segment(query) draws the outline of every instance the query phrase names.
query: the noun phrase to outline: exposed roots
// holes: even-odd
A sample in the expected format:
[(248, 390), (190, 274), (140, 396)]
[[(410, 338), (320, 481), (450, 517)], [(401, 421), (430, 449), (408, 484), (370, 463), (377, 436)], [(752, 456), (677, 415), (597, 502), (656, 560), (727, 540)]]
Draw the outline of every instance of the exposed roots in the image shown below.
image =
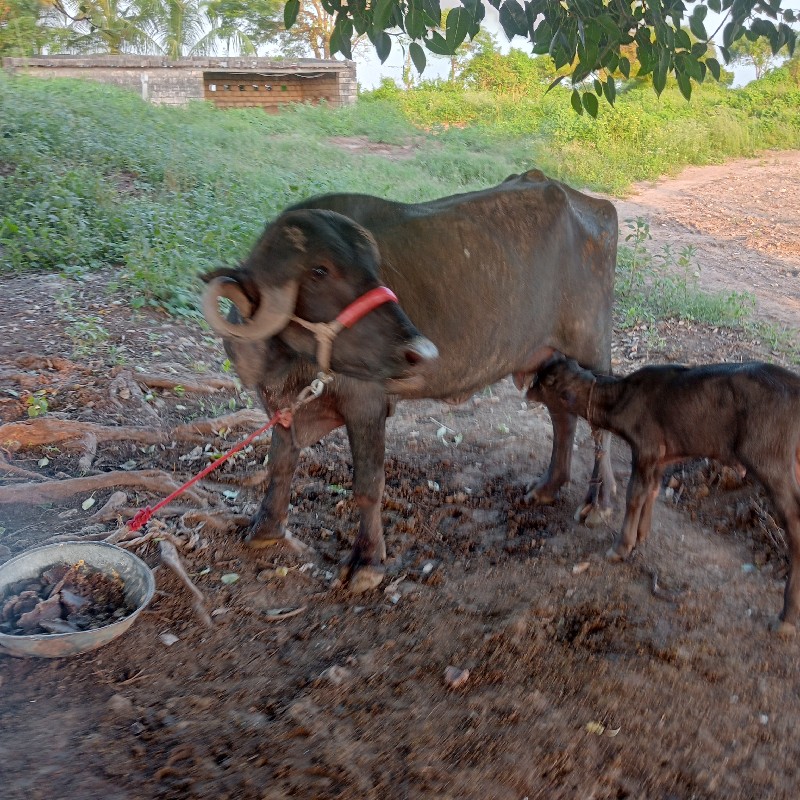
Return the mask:
[[(39, 503), (65, 499), (81, 493), (88, 494), (99, 490), (124, 486), (136, 488), (156, 494), (162, 494), (165, 490), (172, 491), (178, 487), (172, 475), (161, 470), (149, 470), (127, 471), (121, 470), (106, 473), (69, 479), (21, 483), (0, 487), (0, 503)], [(186, 496), (201, 505), (205, 502), (198, 491), (207, 496), (202, 490), (186, 490)]]
[(4, 477), (2, 476), (3, 471), (7, 475), (11, 475), (28, 479), (34, 481), (40, 481), (45, 480), (45, 477), (39, 474), (11, 464), (6, 461), (1, 455), (0, 457), (0, 478)]
[(230, 378), (214, 377), (208, 377), (199, 382), (195, 377), (189, 379), (173, 376), (149, 373), (135, 372), (131, 377), (137, 383), (152, 388), (166, 389), (172, 391), (177, 390), (182, 393), (203, 394), (212, 394), (222, 391), (237, 392), (240, 388), (236, 381)]
[(265, 413), (254, 410), (243, 410), (215, 418), (200, 418), (167, 430), (136, 426), (108, 426), (92, 423), (59, 419), (49, 416), (0, 425), (0, 446), (12, 451), (16, 451), (44, 446), (62, 445), (81, 442), (84, 446), (94, 438), (95, 443), (117, 441), (134, 441), (141, 444), (165, 444), (175, 441), (195, 443), (201, 441), (204, 436), (215, 435), (238, 428), (262, 426), (267, 419)]

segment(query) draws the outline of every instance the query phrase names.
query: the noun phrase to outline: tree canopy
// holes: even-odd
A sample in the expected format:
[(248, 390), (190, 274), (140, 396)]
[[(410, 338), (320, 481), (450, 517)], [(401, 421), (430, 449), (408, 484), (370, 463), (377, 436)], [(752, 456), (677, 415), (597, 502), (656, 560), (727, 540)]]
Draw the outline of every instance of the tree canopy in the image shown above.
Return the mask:
[[(557, 71), (567, 67), (567, 78), (573, 85), (572, 103), (577, 111), (597, 115), (599, 97), (613, 104), (616, 96), (615, 72), (630, 77), (631, 59), (624, 54), (633, 48), (639, 76), (651, 75), (656, 94), (662, 93), (669, 75), (674, 75), (681, 92), (688, 99), (691, 95), (693, 82), (702, 83), (709, 72), (718, 81), (722, 71), (711, 41), (720, 31), (723, 37), (719, 51), (727, 64), (732, 58), (731, 47), (743, 37), (750, 41), (765, 39), (774, 55), (784, 48), (792, 56), (798, 32), (791, 26), (800, 19), (800, 13), (787, 8), (788, 0), (585, 0), (487, 0), (499, 12), (500, 24), (510, 40), (517, 35), (529, 41), (533, 54), (550, 56)], [(426, 51), (440, 55), (452, 55), (468, 36), (471, 40), (480, 32), (486, 11), (482, 0), (463, 0), (449, 12), (443, 25), (441, 0), (318, 0), (335, 21), (329, 51), (351, 57), (351, 43), (355, 34), (366, 34), (382, 62), (391, 54), (393, 38), (402, 35), (411, 41), (408, 51), (417, 70), (423, 72), (427, 60)], [(284, 11), (285, 27), (292, 28), (298, 17), (302, 0), (286, 0)], [(715, 29), (708, 18), (709, 10), (722, 17)], [(560, 82), (566, 78), (560, 74), (553, 82)]]

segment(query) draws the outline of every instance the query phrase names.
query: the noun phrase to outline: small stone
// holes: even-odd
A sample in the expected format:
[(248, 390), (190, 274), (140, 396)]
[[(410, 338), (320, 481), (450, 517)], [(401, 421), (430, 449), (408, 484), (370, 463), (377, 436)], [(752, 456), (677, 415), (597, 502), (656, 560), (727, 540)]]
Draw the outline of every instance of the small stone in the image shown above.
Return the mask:
[(167, 646), (171, 646), (179, 641), (179, 637), (170, 632), (166, 632), (159, 635), (160, 641)]
[(590, 565), (590, 561), (585, 561), (574, 564), (572, 568), (572, 574), (580, 574), (588, 570)]
[(450, 688), (457, 689), (465, 685), (469, 678), (470, 673), (468, 669), (463, 670), (452, 665), (448, 665), (444, 673), (444, 678), (445, 682)]
[(319, 676), (320, 680), (326, 681), (336, 686), (342, 685), (344, 683), (350, 681), (353, 675), (352, 671), (346, 667), (339, 665), (332, 665), (332, 666), (323, 671)]
[(228, 607), (220, 607), (215, 609), (211, 612), (211, 616), (214, 617), (224, 616), (224, 615), (228, 614), (231, 609)]
[(107, 704), (110, 711), (118, 715), (129, 715), (133, 713), (134, 709), (134, 705), (132, 701), (123, 695), (116, 693), (110, 697)]
[(759, 717), (759, 721), (761, 725), (767, 725), (769, 722), (769, 716), (766, 714), (761, 714)]

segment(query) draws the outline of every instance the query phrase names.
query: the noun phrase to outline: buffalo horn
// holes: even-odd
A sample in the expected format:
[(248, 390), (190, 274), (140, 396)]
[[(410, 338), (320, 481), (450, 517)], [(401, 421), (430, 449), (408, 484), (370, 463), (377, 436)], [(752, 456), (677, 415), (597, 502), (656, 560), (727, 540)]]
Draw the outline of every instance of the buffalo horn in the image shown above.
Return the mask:
[[(235, 279), (228, 277), (217, 277), (209, 282), (203, 297), (203, 314), (210, 325), (219, 335), (251, 340), (269, 338), (283, 329), (287, 324), (295, 306), (299, 285), (293, 281), (273, 289), (261, 290), (261, 297), (257, 308), (253, 314), (253, 304)], [(223, 297), (231, 301), (237, 309), (243, 321), (236, 323), (226, 318), (220, 313), (218, 300)]]

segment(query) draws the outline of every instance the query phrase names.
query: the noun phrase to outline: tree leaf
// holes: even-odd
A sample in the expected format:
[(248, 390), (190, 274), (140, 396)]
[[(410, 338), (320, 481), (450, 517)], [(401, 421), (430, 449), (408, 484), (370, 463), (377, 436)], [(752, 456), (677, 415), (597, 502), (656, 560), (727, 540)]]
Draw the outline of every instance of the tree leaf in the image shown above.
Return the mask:
[(720, 81), (721, 69), (719, 62), (714, 58), (707, 58), (705, 61), (706, 66), (710, 71), (715, 79), (715, 80)]
[(409, 46), (409, 51), (411, 59), (418, 73), (422, 74), (426, 66), (426, 56), (422, 47), (417, 42), (412, 42)]
[(500, 23), (508, 39), (511, 40), (515, 35), (522, 36), (527, 36), (528, 32), (528, 20), (524, 9), (517, 0), (506, 0), (499, 9), (499, 17)]
[(441, 23), (441, 8), (439, 0), (422, 0), (422, 7), (424, 14), (427, 19), (429, 26), (439, 26)]
[(395, 0), (377, 0), (373, 13), (373, 24), (377, 30), (384, 30), (388, 27), (388, 23), (397, 4)]
[(288, 0), (285, 5), (284, 10), (284, 25), (287, 30), (293, 26), (297, 18), (300, 7), (300, 0)]
[(370, 38), (375, 48), (376, 53), (383, 64), (390, 54), (392, 45), (391, 37), (384, 31), (376, 31)]
[(603, 91), (609, 104), (613, 106), (616, 98), (616, 84), (613, 77), (609, 75), (606, 81), (603, 85)]
[(618, 68), (621, 74), (628, 80), (630, 76), (630, 62), (628, 58), (622, 55), (619, 60)]
[(452, 53), (446, 41), (438, 31), (431, 31), (431, 35), (430, 38), (425, 40), (425, 44), (428, 50), (439, 55), (451, 55)]
[(469, 32), (471, 26), (471, 22), (469, 14), (464, 8), (455, 8), (447, 15), (446, 26), (446, 41), (451, 52), (455, 52), (456, 48), (461, 45)]
[(417, 2), (409, 5), (405, 18), (405, 27), (407, 35), (413, 40), (423, 38), (427, 29), (426, 14), (423, 8)]
[[(689, 19), (689, 30), (699, 39), (704, 42), (708, 40), (708, 35), (706, 32), (706, 27), (703, 23), (703, 20), (694, 14)], [(702, 5), (696, 8), (702, 8), (704, 12), (705, 10)]]
[(583, 115), (583, 107), (580, 94), (578, 90), (574, 89), (571, 96), (571, 104), (574, 110), (579, 114)]
[(661, 48), (659, 55), (658, 60), (653, 72), (653, 83), (656, 93), (660, 96), (666, 85), (666, 79), (670, 61), (670, 51), (666, 48)]
[(592, 118), (596, 118), (598, 113), (599, 105), (597, 96), (590, 92), (585, 92), (583, 95), (582, 102), (583, 106)]
[(677, 82), (682, 95), (684, 96), (687, 101), (691, 99), (692, 86), (690, 76), (684, 72), (678, 71), (677, 70), (676, 75)]

